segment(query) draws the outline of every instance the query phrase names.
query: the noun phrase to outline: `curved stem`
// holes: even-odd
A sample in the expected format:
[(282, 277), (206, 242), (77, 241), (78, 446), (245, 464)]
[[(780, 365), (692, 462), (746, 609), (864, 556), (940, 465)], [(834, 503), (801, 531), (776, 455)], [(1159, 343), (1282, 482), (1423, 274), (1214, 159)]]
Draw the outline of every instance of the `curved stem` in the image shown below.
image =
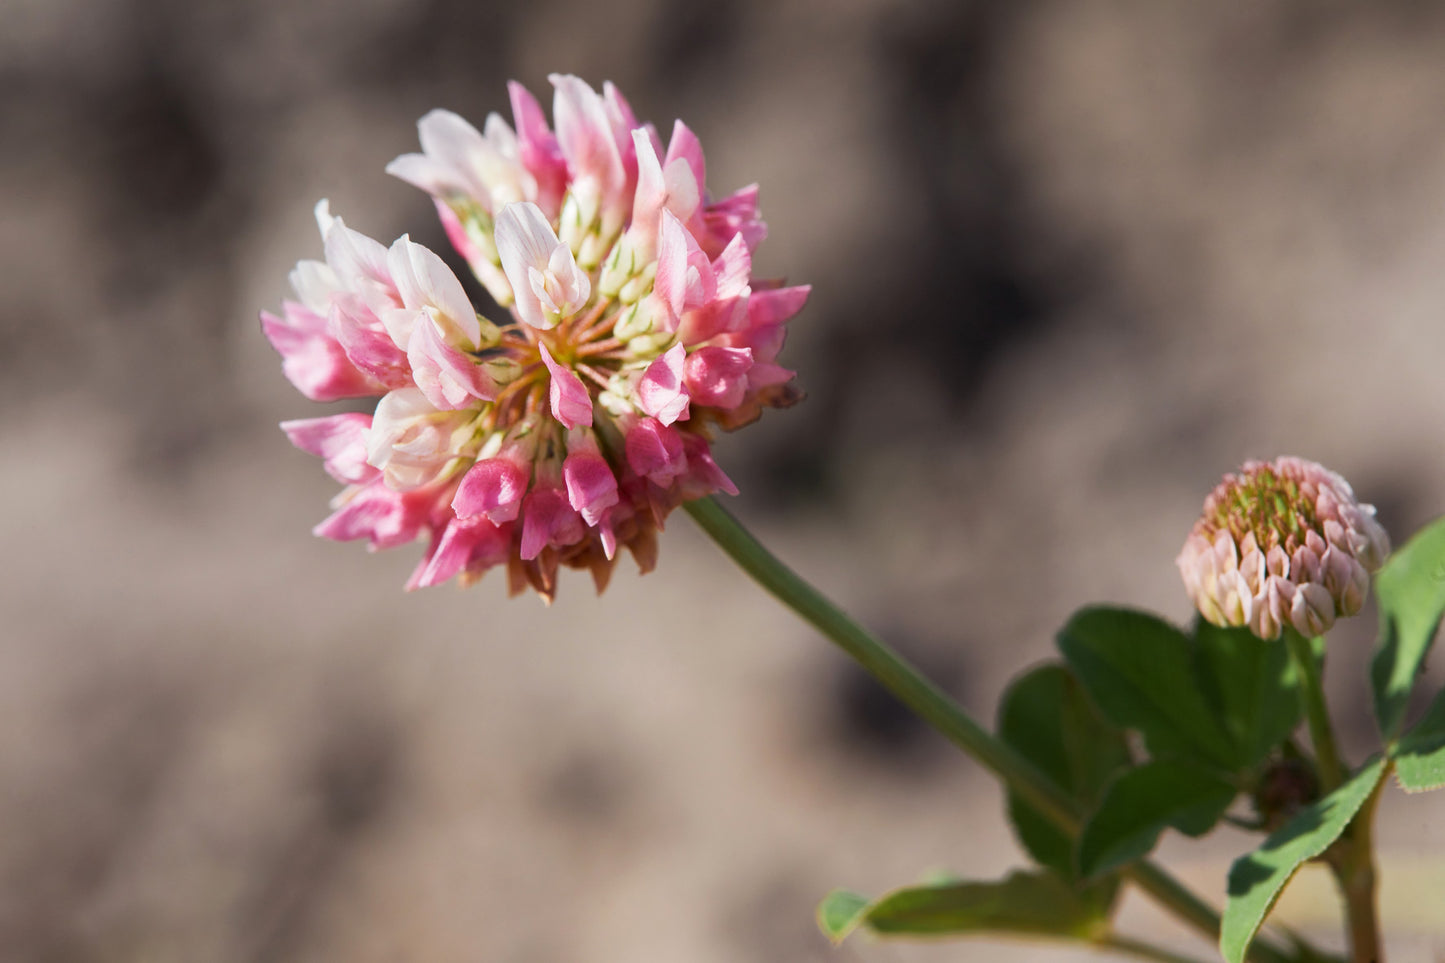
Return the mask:
[[(1376, 882), (1372, 836), (1373, 815), (1384, 779), (1352, 820), (1340, 845), (1339, 855), (1329, 861), (1345, 903), (1352, 963), (1382, 963), (1376, 907)], [(1301, 680), (1301, 696), (1314, 746), (1322, 796), (1330, 793), (1343, 783), (1347, 770), (1338, 751), (1324, 694), (1320, 666), (1310, 641), (1292, 629), (1286, 628), (1284, 632), (1286, 643)]]
[[(982, 765), (997, 775), (1010, 789), (1070, 836), (1080, 832), (1083, 815), (1078, 804), (1026, 759), (975, 722), (961, 707), (894, 651), (852, 619), (769, 552), (713, 498), (703, 498), (684, 504), (694, 521), (754, 580), (842, 649), (905, 704)], [(1219, 939), (1220, 915), (1154, 863), (1141, 859), (1124, 870), (1127, 876), (1171, 912), (1212, 940)], [(1248, 958), (1256, 963), (1298, 963), (1300, 956), (1277, 949), (1260, 937), (1251, 945)]]

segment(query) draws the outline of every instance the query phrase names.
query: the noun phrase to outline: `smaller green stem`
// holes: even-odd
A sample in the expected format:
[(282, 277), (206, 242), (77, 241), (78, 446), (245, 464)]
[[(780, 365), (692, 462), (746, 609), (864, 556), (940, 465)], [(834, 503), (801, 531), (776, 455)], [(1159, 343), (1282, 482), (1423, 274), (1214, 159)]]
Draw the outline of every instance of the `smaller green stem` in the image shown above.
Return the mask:
[[(1373, 815), (1384, 780), (1382, 780), (1352, 821), (1339, 845), (1339, 853), (1330, 863), (1345, 903), (1352, 963), (1381, 963), (1372, 836)], [(1301, 696), (1314, 748), (1322, 795), (1327, 795), (1342, 785), (1347, 772), (1337, 747), (1325, 699), (1320, 668), (1310, 641), (1289, 627), (1283, 631), (1290, 654), (1301, 679)]]
[(1300, 693), (1315, 753), (1322, 795), (1327, 795), (1343, 784), (1345, 773), (1337, 747), (1324, 696), (1320, 668), (1309, 640), (1291, 628), (1285, 627), (1283, 635), (1301, 681)]
[(1201, 963), (1194, 958), (1174, 953), (1148, 943), (1128, 937), (1112, 934), (1093, 941), (1094, 945), (1158, 963)]
[(1351, 948), (1351, 963), (1382, 963), (1377, 906), (1377, 876), (1374, 863), (1373, 840), (1373, 818), (1382, 789), (1389, 777), (1381, 780), (1352, 821), (1344, 841), (1346, 845), (1340, 858), (1331, 864), (1345, 902)]

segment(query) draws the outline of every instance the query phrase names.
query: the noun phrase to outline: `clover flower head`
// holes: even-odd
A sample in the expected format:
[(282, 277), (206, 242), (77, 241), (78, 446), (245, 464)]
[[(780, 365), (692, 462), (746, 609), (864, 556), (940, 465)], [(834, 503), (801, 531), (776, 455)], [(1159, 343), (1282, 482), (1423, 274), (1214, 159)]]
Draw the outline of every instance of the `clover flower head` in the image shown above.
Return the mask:
[(1277, 639), (1287, 626), (1308, 637), (1326, 632), (1338, 617), (1359, 613), (1369, 589), (1369, 574), (1379, 569), (1390, 550), (1388, 535), (1376, 520), (1374, 507), (1358, 502), (1350, 485), (1339, 475), (1312, 461), (1282, 456), (1269, 463), (1249, 461), (1236, 473), (1226, 475), (1205, 501), (1203, 513), (1191, 531), (1177, 560), (1188, 594), (1204, 618), (1217, 626), (1247, 626), (1261, 639)]
[(802, 308), (810, 290), (752, 278), (752, 253), (766, 235), (754, 186), (715, 200), (706, 188), (704, 155), (696, 136), (679, 121), (665, 146), (653, 125), (639, 123), (621, 93), (608, 83), (600, 94), (577, 77), (554, 75), (553, 130), (536, 99), (518, 83), (509, 85), (514, 126), (492, 113), (480, 130), (450, 111), (433, 110), (418, 122), (421, 152), (397, 157), (386, 170), (431, 195), (448, 238), (484, 288), (511, 316), (496, 323), (477, 314), (461, 283), (437, 254), (403, 236), (388, 247), (350, 228), (322, 202), (316, 207), (325, 261), (302, 261), (290, 277), (297, 299), (261, 316), (263, 331), (283, 358), (283, 372), (306, 397), (320, 401), (379, 395), (373, 414), (348, 413), (283, 423), (294, 445), (322, 458), (327, 471), (345, 486), (315, 533), (336, 540), (365, 539), (373, 550), (427, 538), (430, 544), (407, 587), (474, 580), (492, 567), (505, 566), (513, 593), (529, 586), (550, 601), (560, 566), (589, 569), (600, 592), (610, 577), (619, 547), (627, 547), (644, 572), (656, 563), (656, 533), (671, 510), (684, 501), (736, 488), (711, 457), (713, 433), (748, 425), (767, 407), (784, 407), (800, 399), (791, 372), (777, 363), (789, 320)]

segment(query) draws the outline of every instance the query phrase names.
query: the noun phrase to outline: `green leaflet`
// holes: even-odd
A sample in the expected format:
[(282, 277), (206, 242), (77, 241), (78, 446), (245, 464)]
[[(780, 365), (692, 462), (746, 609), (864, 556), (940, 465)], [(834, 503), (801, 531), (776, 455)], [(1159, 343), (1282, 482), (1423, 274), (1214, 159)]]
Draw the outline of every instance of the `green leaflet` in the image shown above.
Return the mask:
[[(1101, 717), (1067, 667), (1053, 662), (1033, 669), (1011, 684), (1000, 703), (998, 725), (1000, 738), (1019, 752), (1070, 796), (1091, 807), (1115, 773), (1129, 764), (1130, 758), (1124, 734)], [(1022, 847), (1040, 864), (1053, 869), (1066, 879), (1075, 879), (1074, 840), (1011, 792), (1008, 796), (1008, 812)]]
[(1242, 963), (1247, 948), (1288, 882), (1303, 863), (1320, 855), (1339, 837), (1382, 780), (1386, 767), (1385, 759), (1377, 759), (1328, 796), (1301, 810), (1290, 822), (1267, 838), (1259, 848), (1235, 861), (1228, 877), (1228, 898), (1222, 920), (1220, 947), (1227, 963)]
[(898, 889), (871, 902), (855, 893), (837, 889), (824, 898), (817, 911), (820, 928), (836, 944), (861, 926), (879, 934), (903, 936), (1016, 935), (1082, 940), (1092, 940), (1107, 931), (1107, 915), (1089, 894), (1080, 892), (1053, 872), (1017, 872), (994, 882), (954, 882)]
[(1407, 792), (1418, 792), (1445, 787), (1445, 690), (1436, 695), (1424, 718), (1398, 742), (1394, 754), (1396, 774), (1399, 783)]
[(1283, 642), (1261, 640), (1246, 628), (1219, 628), (1199, 618), (1194, 629), (1196, 664), (1201, 685), (1233, 744), (1233, 771), (1244, 771), (1261, 763), (1292, 733), (1300, 721), (1302, 710), (1299, 694), (1299, 681)]
[(1210, 831), (1238, 793), (1234, 786), (1211, 771), (1186, 761), (1151, 762), (1123, 773), (1110, 786), (1078, 839), (1078, 865), (1080, 874), (1086, 879), (1144, 857), (1154, 846), (1164, 829), (1171, 827), (1194, 837)]
[(1374, 579), (1381, 617), (1380, 635), (1371, 667), (1376, 720), (1387, 743), (1399, 733), (1415, 682), (1445, 610), (1445, 519), (1440, 519), (1423, 529), (1390, 558)]
[(1152, 756), (1180, 755), (1232, 770), (1239, 753), (1203, 692), (1195, 663), (1194, 644), (1182, 632), (1155, 616), (1126, 609), (1095, 607), (1078, 611), (1057, 636), (1058, 646), (1104, 716), (1116, 725), (1141, 731)]

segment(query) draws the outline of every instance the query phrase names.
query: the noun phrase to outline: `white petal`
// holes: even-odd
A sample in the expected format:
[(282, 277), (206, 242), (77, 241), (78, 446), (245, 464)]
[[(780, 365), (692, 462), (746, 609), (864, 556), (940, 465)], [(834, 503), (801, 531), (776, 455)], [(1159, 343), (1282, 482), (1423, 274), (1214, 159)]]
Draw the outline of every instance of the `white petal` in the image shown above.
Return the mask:
[(325, 252), (327, 262), (335, 272), (341, 285), (349, 290), (362, 291), (366, 287), (360, 282), (371, 281), (391, 287), (391, 278), (386, 259), (387, 248), (379, 242), (359, 232), (347, 228), (341, 218), (337, 217), (332, 222), (325, 238)]
[(520, 158), (520, 153), (517, 136), (510, 125), (497, 112), (491, 112), (486, 119), (484, 127), (484, 138), (501, 156), (514, 160)]
[(397, 157), (386, 165), (385, 172), (406, 182), (434, 196), (444, 196), (451, 193), (464, 191), (454, 172), (427, 155), (415, 153), (409, 153)]
[(508, 204), (497, 216), (495, 228), (495, 243), (503, 269), (516, 297), (515, 310), (523, 321), (537, 328), (551, 328), (556, 321), (546, 317), (537, 298), (533, 293), (529, 269), (546, 270), (554, 250), (561, 244), (539, 207), (529, 202)]
[(418, 123), (419, 139), (424, 152), (454, 176), (457, 186), (485, 203), (488, 193), (487, 188), (476, 175), (476, 161), (479, 156), (490, 152), (491, 148), (481, 133), (465, 119), (451, 111), (436, 109), (426, 114)]
[(324, 241), (335, 219), (329, 211), (329, 200), (324, 198), (315, 204), (313, 211), (321, 236)]
[(323, 315), (328, 313), (331, 295), (339, 290), (338, 278), (329, 266), (321, 262), (313, 260), (304, 260), (297, 263), (296, 268), (290, 273), (290, 282), (302, 304), (314, 311)]
[(464, 339), (468, 348), (476, 348), (480, 338), (480, 327), (476, 314), (460, 282), (439, 256), (424, 246), (411, 242), (408, 236), (404, 235), (392, 245), (388, 253), (388, 264), (404, 305), (409, 309), (418, 310), (430, 307), (436, 309), (447, 331)]

